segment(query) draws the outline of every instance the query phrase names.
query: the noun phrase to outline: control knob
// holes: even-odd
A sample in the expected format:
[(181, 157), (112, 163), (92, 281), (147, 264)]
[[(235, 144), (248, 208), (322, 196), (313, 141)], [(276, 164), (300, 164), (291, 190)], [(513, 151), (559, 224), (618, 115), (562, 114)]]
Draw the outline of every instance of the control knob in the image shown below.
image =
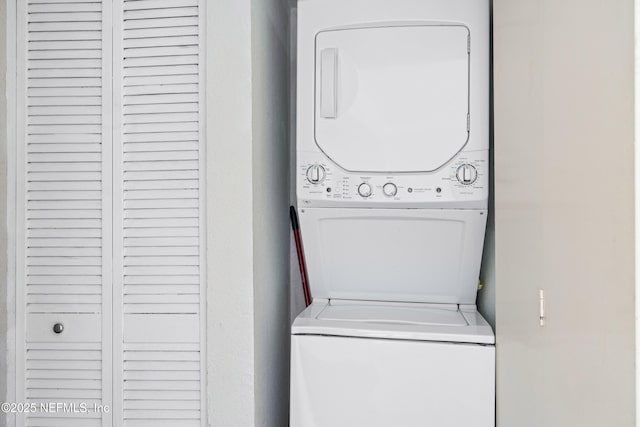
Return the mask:
[(397, 193), (397, 187), (394, 183), (388, 182), (383, 187), (383, 192), (386, 196), (391, 197), (395, 196)]
[(471, 185), (476, 181), (478, 174), (476, 169), (473, 165), (469, 164), (461, 164), (457, 169), (456, 173), (456, 177), (459, 182), (464, 185)]
[(359, 185), (358, 190), (359, 195), (365, 198), (369, 197), (372, 193), (372, 189), (370, 185), (367, 183), (363, 183)]
[(306, 175), (308, 181), (313, 184), (319, 184), (325, 179), (326, 175), (326, 169), (321, 165), (315, 164), (310, 166), (307, 170)]

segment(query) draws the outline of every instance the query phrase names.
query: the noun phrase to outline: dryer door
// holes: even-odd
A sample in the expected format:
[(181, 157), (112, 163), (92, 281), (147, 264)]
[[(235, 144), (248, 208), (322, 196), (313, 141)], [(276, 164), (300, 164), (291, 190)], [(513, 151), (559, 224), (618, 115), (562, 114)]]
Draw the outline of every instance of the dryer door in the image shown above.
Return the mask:
[(374, 172), (424, 172), (436, 170), (463, 148), (468, 138), (469, 90), (469, 32), (467, 27), (460, 25), (414, 25), (410, 26), (386, 26), (324, 31), (319, 33), (316, 38), (315, 111), (315, 140), (320, 149), (342, 168), (351, 171)]

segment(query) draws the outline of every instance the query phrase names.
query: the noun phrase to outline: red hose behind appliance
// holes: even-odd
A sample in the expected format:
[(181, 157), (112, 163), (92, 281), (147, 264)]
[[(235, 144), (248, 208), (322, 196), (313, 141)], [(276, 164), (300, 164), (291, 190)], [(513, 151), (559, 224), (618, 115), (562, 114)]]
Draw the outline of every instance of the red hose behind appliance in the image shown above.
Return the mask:
[(295, 241), (298, 261), (300, 272), (305, 302), (307, 308), (311, 303), (311, 298), (308, 284), (308, 280), (305, 261), (302, 246), (300, 233), (299, 228), (298, 217), (294, 206), (290, 206), (290, 213), (291, 223)]

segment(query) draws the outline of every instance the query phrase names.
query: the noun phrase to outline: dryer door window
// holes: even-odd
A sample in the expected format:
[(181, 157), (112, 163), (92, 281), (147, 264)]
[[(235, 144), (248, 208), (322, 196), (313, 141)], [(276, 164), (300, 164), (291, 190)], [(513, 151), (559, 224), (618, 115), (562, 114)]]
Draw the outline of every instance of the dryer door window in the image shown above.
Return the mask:
[(469, 69), (468, 28), (461, 25), (417, 25), (413, 26), (388, 26), (325, 31), (319, 33), (316, 38), (315, 113), (315, 139), (320, 149), (341, 167), (350, 171), (377, 172), (424, 172), (436, 170), (452, 158), (467, 143), (468, 136), (469, 90)]

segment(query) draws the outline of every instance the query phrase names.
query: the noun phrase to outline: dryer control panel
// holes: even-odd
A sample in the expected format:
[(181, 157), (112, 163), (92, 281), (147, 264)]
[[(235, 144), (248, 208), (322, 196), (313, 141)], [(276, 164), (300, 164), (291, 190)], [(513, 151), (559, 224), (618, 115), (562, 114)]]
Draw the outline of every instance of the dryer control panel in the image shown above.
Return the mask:
[(334, 206), (346, 207), (350, 206), (369, 207), (431, 207), (471, 209), (486, 208), (488, 196), (488, 150), (479, 151), (461, 152), (452, 160), (434, 172), (424, 173), (375, 173), (346, 171), (338, 166), (321, 153), (315, 152), (298, 152), (297, 187), (298, 200), (305, 206), (327, 207)]

